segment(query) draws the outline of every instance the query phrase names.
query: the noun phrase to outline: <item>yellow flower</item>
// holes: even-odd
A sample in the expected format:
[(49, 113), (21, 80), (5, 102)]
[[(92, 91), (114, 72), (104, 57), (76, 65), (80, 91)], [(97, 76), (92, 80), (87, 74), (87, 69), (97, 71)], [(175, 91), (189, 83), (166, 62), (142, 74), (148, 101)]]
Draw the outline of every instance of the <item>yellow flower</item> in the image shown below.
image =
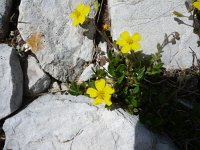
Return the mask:
[(109, 27), (107, 23), (106, 23), (102, 25), (103, 30), (108, 30)]
[(106, 105), (110, 106), (112, 104), (111, 99), (111, 95), (116, 91), (108, 84), (105, 83), (107, 82), (103, 79), (99, 79), (101, 80), (96, 80), (95, 83), (96, 90), (95, 88), (88, 88), (86, 92), (91, 98), (95, 98), (95, 100), (93, 102), (94, 105), (102, 104), (103, 102), (103, 100), (106, 104)]
[(76, 26), (80, 23), (81, 24), (83, 24), (86, 19), (86, 17), (89, 13), (90, 11), (90, 7), (84, 4), (79, 4), (76, 8), (70, 15), (70, 16), (73, 20), (73, 24), (71, 25)]
[(200, 10), (200, 0), (198, 0), (192, 4), (194, 5), (193, 6), (199, 10)]
[(141, 35), (138, 33), (134, 33), (131, 37), (130, 34), (126, 31), (125, 31), (121, 33), (120, 36), (121, 39), (117, 40), (117, 42), (116, 42), (118, 45), (122, 47), (122, 50), (121, 48), (122, 53), (127, 53), (131, 50), (138, 50), (142, 47), (141, 46), (139, 42), (141, 39)]

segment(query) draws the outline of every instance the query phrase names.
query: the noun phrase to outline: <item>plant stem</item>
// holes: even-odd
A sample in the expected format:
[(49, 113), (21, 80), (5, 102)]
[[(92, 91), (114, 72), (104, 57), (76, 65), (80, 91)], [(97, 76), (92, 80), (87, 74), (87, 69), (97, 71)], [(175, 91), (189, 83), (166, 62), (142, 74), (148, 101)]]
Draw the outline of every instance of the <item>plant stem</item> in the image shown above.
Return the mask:
[(112, 47), (118, 51), (119, 51), (118, 47), (111, 41), (110, 41), (108, 37), (105, 33), (106, 32), (102, 32), (101, 29), (100, 31), (96, 25), (95, 27), (96, 31), (104, 38), (106, 42), (110, 44)]

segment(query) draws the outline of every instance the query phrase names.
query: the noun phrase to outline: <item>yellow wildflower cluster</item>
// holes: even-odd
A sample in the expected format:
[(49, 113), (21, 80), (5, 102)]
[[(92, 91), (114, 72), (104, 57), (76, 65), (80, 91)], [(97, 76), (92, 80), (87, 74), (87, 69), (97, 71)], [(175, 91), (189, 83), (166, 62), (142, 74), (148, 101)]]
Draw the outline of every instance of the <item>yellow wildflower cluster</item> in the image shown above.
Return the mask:
[[(86, 92), (91, 98), (94, 98), (93, 104), (95, 105), (102, 104), (104, 101), (108, 107), (112, 105), (111, 99), (111, 95), (114, 94), (115, 90), (111, 86), (111, 85), (106, 83), (105, 79), (100, 79), (95, 81), (95, 88), (93, 88), (89, 87)], [(135, 33), (132, 35), (131, 35), (126, 31), (125, 31), (120, 34), (120, 39), (117, 40), (116, 44), (118, 44), (121, 48), (121, 52), (123, 53), (127, 53), (131, 51), (139, 50), (141, 47), (140, 43), (138, 42), (141, 40), (141, 36), (139, 33)], [(90, 7), (84, 4), (78, 4), (76, 8), (70, 15), (70, 16), (73, 20), (72, 26), (76, 26), (80, 24), (83, 24), (87, 18), (87, 14), (88, 15), (90, 11)], [(103, 24), (102, 29), (106, 31), (109, 27), (107, 23)]]

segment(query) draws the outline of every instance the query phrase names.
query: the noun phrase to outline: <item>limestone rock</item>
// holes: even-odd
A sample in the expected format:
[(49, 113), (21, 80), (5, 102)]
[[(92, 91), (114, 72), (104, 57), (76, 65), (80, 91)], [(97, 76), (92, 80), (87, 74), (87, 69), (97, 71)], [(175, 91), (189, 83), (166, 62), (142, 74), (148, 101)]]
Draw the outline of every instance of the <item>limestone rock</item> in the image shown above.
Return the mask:
[(85, 69), (82, 73), (79, 79), (79, 82), (86, 81), (90, 79), (94, 73), (92, 69), (93, 67), (94, 69), (94, 64), (90, 64), (89, 66), (85, 68)]
[[(54, 0), (42, 0), (38, 1), (26, 0), (22, 0), (19, 9), (20, 14), (19, 17), (19, 21), (26, 22), (18, 24), (18, 28), (23, 38), (32, 49), (32, 50), (36, 55), (39, 61), (42, 68), (52, 76), (56, 79), (66, 83), (66, 80), (72, 81), (78, 78), (82, 72), (85, 62), (89, 62), (92, 61), (93, 53), (93, 41), (94, 29), (91, 24), (83, 26), (83, 28), (77, 27), (72, 26), (72, 21), (69, 16), (79, 3), (84, 3), (90, 6), (93, 4), (93, 0)], [(95, 13), (95, 9), (91, 6), (91, 11), (88, 17), (93, 17)]]
[(15, 50), (5, 44), (0, 44), (0, 119), (4, 118), (5, 117), (16, 110), (17, 109), (18, 109), (21, 104), (22, 100), (23, 86), (23, 76), (21, 68), (18, 57)]
[(68, 91), (69, 89), (66, 85), (66, 83), (61, 83), (60, 86), (62, 91)]
[(29, 95), (33, 96), (43, 92), (48, 89), (49, 85), (50, 85), (51, 81), (50, 77), (41, 69), (37, 61), (34, 57), (30, 56), (27, 59), (27, 63), (25, 63), (24, 70), (24, 75), (25, 81), (24, 85), (25, 95)]
[(181, 18), (177, 18), (173, 15), (173, 11), (178, 11), (186, 16), (190, 16), (186, 8), (184, 0), (173, 1), (147, 0), (108, 0), (109, 12), (111, 20), (111, 33), (114, 40), (118, 39), (122, 31), (128, 31), (132, 34), (136, 32), (140, 33), (142, 36), (142, 41), (141, 43), (143, 52), (147, 54), (153, 53), (157, 51), (157, 43), (163, 43), (165, 36), (165, 34), (169, 35), (173, 32), (177, 31), (180, 35), (180, 40), (175, 43), (174, 45), (170, 43), (164, 47), (163, 52), (163, 61), (167, 69), (184, 69), (192, 66), (193, 62), (193, 57), (191, 51), (189, 47), (195, 52), (198, 58), (200, 58), (200, 52), (197, 46), (198, 36), (193, 33), (193, 21), (185, 17)]
[(8, 34), (8, 30), (10, 18), (12, 5), (12, 0), (1, 0), (0, 3), (0, 39), (1, 39), (5, 38)]
[(42, 150), (46, 149), (51, 150), (55, 149), (64, 150), (117, 150), (147, 150), (151, 149), (164, 150), (173, 150), (175, 149), (168, 139), (155, 135), (144, 127), (138, 120), (136, 116), (132, 116), (128, 114), (121, 109), (117, 109), (112, 111), (107, 110), (103, 105), (98, 106), (98, 107), (91, 105), (92, 100), (86, 97), (82, 96), (77, 97), (69, 95), (47, 95), (40, 97), (18, 114), (6, 120), (3, 126), (6, 136), (4, 150), (10, 149), (31, 150)]

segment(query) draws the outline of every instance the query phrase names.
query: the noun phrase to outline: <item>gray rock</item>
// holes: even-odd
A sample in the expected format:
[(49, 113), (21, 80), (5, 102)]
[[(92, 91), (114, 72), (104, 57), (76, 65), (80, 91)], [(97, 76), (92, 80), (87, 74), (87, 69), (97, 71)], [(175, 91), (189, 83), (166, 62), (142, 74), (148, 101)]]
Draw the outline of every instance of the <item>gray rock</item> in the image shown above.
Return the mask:
[(79, 78), (78, 82), (86, 81), (90, 79), (94, 73), (92, 69), (93, 67), (94, 69), (94, 64), (90, 64), (89, 66), (84, 69), (86, 70), (84, 70)]
[[(78, 78), (81, 73), (82, 73), (85, 62), (89, 62), (92, 61), (93, 55), (93, 41), (94, 29), (91, 24), (83, 27), (72, 27), (72, 21), (69, 16), (73, 9), (80, 3), (84, 3), (90, 6), (93, 4), (93, 0), (69, 0), (65, 1), (61, 0), (52, 0), (48, 1), (44, 0), (37, 1), (27, 0), (22, 0), (19, 9), (20, 13), (19, 17), (19, 21), (25, 22), (27, 23), (19, 23), (18, 28), (23, 38), (28, 44), (32, 49), (32, 50), (37, 56), (41, 66), (43, 69), (56, 79), (66, 83), (66, 80), (72, 81)], [(93, 6), (91, 9), (90, 17), (94, 16), (95, 12)]]
[(193, 29), (192, 27), (193, 21), (188, 19), (184, 17), (179, 20), (173, 15), (173, 11), (178, 11), (186, 16), (190, 16), (185, 6), (185, 1), (170, 1), (148, 0), (112, 0), (108, 1), (110, 18), (111, 18), (111, 32), (113, 40), (115, 40), (119, 38), (121, 32), (128, 31), (132, 34), (136, 31), (142, 35), (142, 39), (141, 43), (144, 53), (148, 54), (156, 52), (157, 48), (156, 49), (157, 43), (162, 43), (165, 37), (165, 33), (168, 35), (175, 31), (180, 34), (180, 40), (173, 45), (171, 43), (165, 46), (163, 50), (163, 61), (167, 69), (184, 69), (192, 66), (193, 61), (193, 57), (191, 51), (189, 47), (196, 52), (198, 59), (200, 56), (200, 52), (197, 46), (198, 36), (193, 33)]
[(0, 44), (0, 119), (4, 118), (5, 117), (16, 110), (17, 109), (18, 109), (21, 104), (22, 100), (23, 86), (23, 76), (21, 68), (18, 57), (15, 50), (5, 44)]
[(52, 83), (49, 90), (51, 93), (54, 93), (58, 95), (61, 95), (61, 87), (57, 81), (56, 81), (52, 82)]
[(92, 100), (86, 97), (82, 96), (77, 97), (69, 95), (47, 95), (40, 97), (18, 114), (6, 120), (3, 126), (6, 136), (4, 150), (10, 149), (19, 150), (52, 150), (56, 149), (61, 150), (117, 150), (147, 150), (152, 149), (163, 150), (173, 150), (175, 149), (168, 139), (155, 135), (144, 127), (138, 120), (136, 116), (132, 116), (125, 112), (121, 109), (117, 109), (112, 111), (107, 110), (103, 105), (97, 107), (90, 104)]
[(50, 77), (43, 71), (35, 58), (31, 56), (30, 55), (27, 59), (27, 63), (25, 63), (24, 70), (24, 75), (25, 79), (24, 84), (24, 95), (28, 95), (32, 96), (36, 95), (45, 91), (49, 88), (51, 81)]
[(66, 85), (66, 83), (61, 83), (60, 86), (62, 91), (68, 91), (69, 89)]
[(8, 31), (10, 19), (12, 4), (12, 0), (1, 0), (0, 3), (0, 39), (2, 39), (6, 37), (7, 36), (9, 31)]

